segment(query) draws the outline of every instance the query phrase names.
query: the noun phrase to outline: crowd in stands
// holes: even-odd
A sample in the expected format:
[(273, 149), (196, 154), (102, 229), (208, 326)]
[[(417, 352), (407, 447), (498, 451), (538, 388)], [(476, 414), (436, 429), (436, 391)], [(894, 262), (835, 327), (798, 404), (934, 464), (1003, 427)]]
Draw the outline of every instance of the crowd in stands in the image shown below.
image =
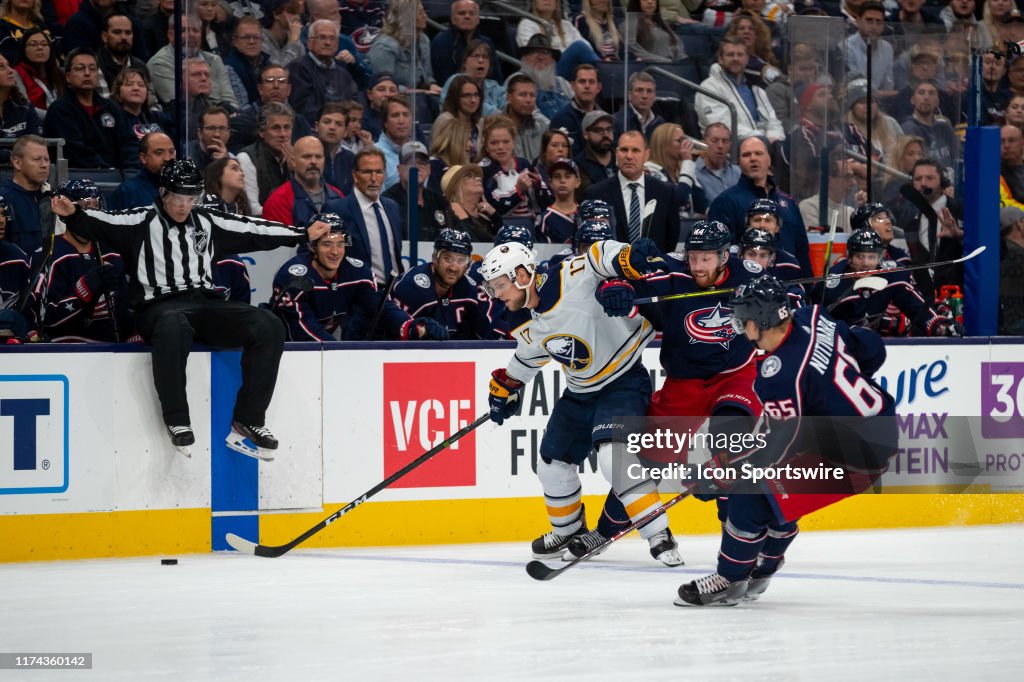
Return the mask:
[[(982, 54), (980, 124), (1002, 126), (1002, 176), (1004, 241), (1001, 332), (1024, 329), (1024, 276), (1018, 272), (1024, 232), (1024, 64), (1007, 44), (1024, 40), (1024, 15), (1014, 0), (506, 0), (532, 19), (471, 0), (361, 0), (191, 0), (176, 37), (171, 0), (1, 0), (0, 5), (0, 138), (14, 141), (0, 149), (0, 194), (6, 263), (24, 261), (24, 283), (3, 273), (3, 296), (22, 306), (46, 271), (43, 253), (51, 253), (47, 138), (59, 138), (73, 178), (111, 170), (124, 182), (103, 192), (106, 209), (128, 209), (153, 203), (163, 162), (177, 155), (194, 160), (218, 209), (304, 227), (317, 213), (334, 212), (351, 222), (355, 237), (347, 255), (366, 262), (379, 289), (402, 271), (402, 240), (434, 241), (447, 227), (465, 231), (474, 242), (492, 242), (504, 224), (525, 227), (535, 242), (573, 245), (580, 201), (606, 200), (617, 239), (653, 236), (667, 253), (674, 250), (692, 221), (706, 217), (726, 223), (739, 243), (748, 226), (748, 208), (760, 198), (779, 205), (778, 248), (792, 254), (805, 277), (812, 272), (808, 232), (825, 231), (833, 219), (839, 232), (853, 233), (853, 212), (870, 201), (882, 204), (894, 222), (894, 241), (916, 266), (962, 254), (962, 204), (955, 191), (972, 48)], [(963, 282), (960, 270), (915, 271), (914, 286), (929, 304)], [(683, 66), (697, 76), (701, 94), (662, 78), (657, 67)], [(175, 118), (175, 38), (180, 38), (185, 119)], [(635, 234), (634, 209), (659, 197), (650, 233)], [(825, 47), (806, 29), (820, 20), (838, 40)], [(188, 144), (176, 151), (174, 141), (183, 131)], [(608, 82), (618, 68), (617, 92)]]

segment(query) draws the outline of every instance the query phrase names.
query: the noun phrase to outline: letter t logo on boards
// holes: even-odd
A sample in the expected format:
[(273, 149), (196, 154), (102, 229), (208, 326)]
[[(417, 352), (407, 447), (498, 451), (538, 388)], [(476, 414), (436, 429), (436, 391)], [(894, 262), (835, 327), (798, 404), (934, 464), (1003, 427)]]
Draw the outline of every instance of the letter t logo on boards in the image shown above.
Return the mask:
[(0, 380), (0, 494), (43, 494), (64, 492), (69, 488), (68, 451), (68, 379), (62, 375), (1, 375)]
[[(385, 477), (392, 474), (474, 420), (475, 364), (471, 362), (432, 363), (384, 363), (383, 461)], [(470, 433), (396, 482), (390, 487), (409, 488), (455, 486), (471, 486), (476, 484), (475, 433)]]

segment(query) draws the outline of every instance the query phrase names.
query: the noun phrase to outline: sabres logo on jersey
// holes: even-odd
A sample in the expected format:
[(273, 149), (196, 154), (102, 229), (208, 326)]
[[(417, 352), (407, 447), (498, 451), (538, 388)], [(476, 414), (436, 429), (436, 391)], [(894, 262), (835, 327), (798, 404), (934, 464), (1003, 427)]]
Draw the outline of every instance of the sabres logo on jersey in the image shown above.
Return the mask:
[(728, 350), (730, 341), (735, 337), (736, 333), (731, 324), (732, 310), (718, 302), (717, 306), (698, 309), (691, 312), (684, 317), (684, 327), (690, 338), (690, 343), (717, 343)]
[(542, 344), (546, 352), (556, 361), (563, 365), (570, 371), (583, 371), (590, 365), (593, 356), (589, 347), (581, 338), (571, 335), (555, 335), (545, 339)]

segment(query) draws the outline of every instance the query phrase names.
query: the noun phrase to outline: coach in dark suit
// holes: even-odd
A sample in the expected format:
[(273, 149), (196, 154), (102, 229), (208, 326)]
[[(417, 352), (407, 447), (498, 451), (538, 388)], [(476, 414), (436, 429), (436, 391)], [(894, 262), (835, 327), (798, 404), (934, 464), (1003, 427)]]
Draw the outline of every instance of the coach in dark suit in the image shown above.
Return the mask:
[(385, 175), (385, 158), (378, 149), (371, 147), (356, 154), (353, 173), (354, 189), (350, 195), (342, 199), (334, 199), (324, 204), (323, 211), (336, 213), (350, 225), (352, 230), (352, 246), (347, 249), (347, 256), (369, 264), (378, 283), (384, 283), (392, 270), (400, 274), (404, 271), (401, 259), (402, 226), (399, 208), (394, 201), (381, 196)]
[[(614, 208), (616, 240), (632, 243), (642, 236), (650, 238), (665, 252), (675, 251), (680, 237), (680, 223), (678, 203), (673, 189), (669, 184), (644, 175), (644, 165), (650, 156), (643, 134), (636, 131), (627, 131), (620, 136), (616, 151), (617, 175), (592, 185), (586, 191), (587, 198), (604, 200)], [(657, 204), (648, 226), (644, 230), (642, 214), (644, 206), (651, 200), (656, 200)]]

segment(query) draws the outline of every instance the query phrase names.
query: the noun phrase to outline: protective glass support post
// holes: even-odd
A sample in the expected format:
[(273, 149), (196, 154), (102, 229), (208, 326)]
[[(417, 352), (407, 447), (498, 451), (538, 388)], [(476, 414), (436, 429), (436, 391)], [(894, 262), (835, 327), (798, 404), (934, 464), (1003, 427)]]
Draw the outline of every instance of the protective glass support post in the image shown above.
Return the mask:
[(999, 165), (990, 161), (999, 158), (1001, 145), (999, 127), (972, 127), (967, 129), (964, 159), (965, 169), (964, 231), (963, 244), (965, 253), (983, 245), (987, 248), (982, 254), (964, 264), (964, 320), (966, 333), (971, 336), (992, 336), (998, 334), (1000, 245), (1000, 201), (999, 194), (1000, 174)]

